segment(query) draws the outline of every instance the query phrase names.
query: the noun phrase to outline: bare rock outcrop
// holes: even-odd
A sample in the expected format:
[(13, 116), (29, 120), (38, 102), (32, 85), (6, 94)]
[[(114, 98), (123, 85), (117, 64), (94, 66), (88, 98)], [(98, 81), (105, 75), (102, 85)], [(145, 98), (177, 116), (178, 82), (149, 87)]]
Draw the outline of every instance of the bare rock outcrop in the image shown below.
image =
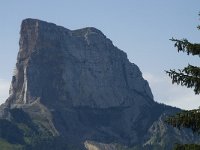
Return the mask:
[[(89, 27), (77, 30), (70, 30), (54, 24), (35, 19), (25, 19), (22, 23), (21, 27), (19, 47), (15, 72), (13, 76), (10, 91), (10, 95), (5, 104), (2, 105), (0, 111), (1, 117), (9, 119), (9, 110), (15, 108), (22, 108), (36, 122), (38, 122), (55, 136), (59, 136), (72, 145), (80, 149), (84, 149), (84, 143), (92, 149), (104, 150), (101, 147), (112, 149), (116, 147), (111, 143), (116, 143), (127, 146), (142, 145), (164, 145), (170, 147), (175, 141), (166, 140), (159, 143), (160, 138), (167, 139), (178, 136), (177, 141), (181, 141), (182, 138), (193, 136), (186, 133), (182, 134), (165, 125), (161, 136), (158, 132), (164, 121), (159, 119), (166, 112), (170, 113), (177, 112), (178, 109), (156, 103), (153, 99), (152, 93), (147, 81), (143, 79), (142, 74), (138, 67), (133, 63), (129, 62), (126, 53), (116, 47), (112, 43), (102, 32), (95, 28)], [(95, 145), (87, 142), (84, 141), (94, 141)]]

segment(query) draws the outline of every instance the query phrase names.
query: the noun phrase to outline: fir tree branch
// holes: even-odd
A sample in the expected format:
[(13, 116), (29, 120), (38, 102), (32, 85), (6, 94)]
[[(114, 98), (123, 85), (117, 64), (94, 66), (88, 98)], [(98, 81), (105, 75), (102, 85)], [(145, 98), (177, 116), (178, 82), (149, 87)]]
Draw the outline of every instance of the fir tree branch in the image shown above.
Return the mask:
[(194, 44), (189, 42), (187, 39), (184, 39), (180, 40), (172, 38), (171, 40), (170, 38), (170, 40), (175, 42), (174, 46), (177, 47), (178, 53), (179, 51), (186, 52), (187, 52), (188, 56), (190, 54), (195, 55), (199, 55), (200, 57), (200, 44), (194, 43)]
[[(179, 68), (178, 72), (174, 70), (166, 71), (167, 74), (171, 77), (173, 85), (175, 83), (180, 84), (189, 88), (194, 88), (195, 95), (196, 94), (200, 94), (200, 67), (189, 65), (188, 66), (181, 70)], [(183, 111), (173, 116), (169, 116), (165, 121), (169, 124), (179, 129), (183, 127), (184, 128), (191, 128), (193, 132), (198, 132), (196, 133), (200, 134), (200, 107), (199, 109), (187, 111)], [(180, 51), (185, 52), (189, 55), (190, 54), (195, 55), (199, 55), (200, 57), (200, 44), (195, 43), (191, 43), (186, 39), (179, 40), (177, 39), (172, 38), (171, 41), (175, 42), (174, 46), (177, 48), (178, 52)], [(200, 149), (200, 145), (192, 144), (187, 144), (183, 145), (177, 144), (174, 149), (176, 150), (189, 149)], [(200, 25), (196, 27), (200, 30)], [(200, 12), (199, 15), (200, 17)]]
[(200, 109), (196, 109), (194, 110), (187, 111), (183, 111), (181, 112), (176, 114), (176, 115), (168, 117), (168, 118), (164, 121), (168, 124), (179, 129), (184, 127), (185, 128), (191, 128), (193, 132), (195, 132), (199, 134), (200, 134)]
[(182, 72), (184, 72), (188, 75), (189, 75), (200, 78), (200, 67), (194, 66), (189, 64), (189, 65), (182, 70)]
[(171, 77), (173, 85), (175, 83), (177, 83), (178, 85), (181, 84), (183, 86), (185, 86), (189, 88), (194, 88), (195, 95), (196, 94), (200, 94), (200, 80), (199, 73), (200, 71), (198, 67), (196, 67), (189, 65), (189, 66), (183, 69), (184, 70), (179, 70), (179, 72), (177, 72), (174, 70), (166, 71), (167, 74)]

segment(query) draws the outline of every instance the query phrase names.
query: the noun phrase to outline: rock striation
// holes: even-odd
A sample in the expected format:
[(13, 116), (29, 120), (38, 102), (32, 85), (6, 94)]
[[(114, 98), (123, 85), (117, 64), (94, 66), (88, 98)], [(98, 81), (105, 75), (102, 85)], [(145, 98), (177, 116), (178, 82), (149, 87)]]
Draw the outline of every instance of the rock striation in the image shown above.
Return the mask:
[(32, 103), (39, 98), (44, 103), (48, 103), (49, 105), (57, 103), (66, 103), (66, 107), (82, 107), (99, 108), (122, 107), (127, 107), (139, 101), (144, 103), (153, 101), (153, 97), (147, 81), (144, 80), (138, 67), (134, 64), (129, 62), (125, 53), (114, 46), (110, 40), (100, 31), (94, 28), (87, 28), (71, 31), (57, 25), (37, 20), (27, 19), (22, 22), (20, 44), (20, 49), (18, 55), (16, 67), (16, 73), (13, 77), (10, 93), (15, 105), (16, 104), (28, 104)]
[[(9, 109), (22, 108), (34, 121), (38, 122), (44, 127), (51, 132), (53, 136), (58, 136), (64, 138), (69, 143), (80, 149), (88, 148), (101, 150), (101, 147), (107, 147), (113, 149), (116, 145), (110, 145), (105, 143), (117, 143), (125, 146), (144, 145), (161, 145), (159, 147), (172, 145), (176, 141), (184, 141), (191, 140), (192, 135), (188, 136), (185, 132), (174, 141), (167, 140), (163, 141), (159, 138), (176, 137), (181, 133), (163, 124), (162, 116), (168, 114), (173, 113), (178, 111), (178, 109), (156, 103), (153, 98), (152, 93), (147, 81), (143, 79), (142, 74), (138, 67), (133, 63), (129, 62), (125, 53), (112, 44), (112, 41), (105, 36), (102, 32), (95, 28), (89, 27), (77, 30), (70, 30), (54, 24), (35, 19), (26, 19), (22, 22), (20, 34), (19, 51), (17, 58), (15, 73), (12, 78), (10, 90), (10, 95), (5, 104), (1, 106), (1, 116), (5, 118), (9, 118)], [(159, 126), (165, 126), (161, 135)], [(90, 142), (85, 141), (94, 141), (92, 147)], [(95, 148), (94, 143), (99, 146)]]

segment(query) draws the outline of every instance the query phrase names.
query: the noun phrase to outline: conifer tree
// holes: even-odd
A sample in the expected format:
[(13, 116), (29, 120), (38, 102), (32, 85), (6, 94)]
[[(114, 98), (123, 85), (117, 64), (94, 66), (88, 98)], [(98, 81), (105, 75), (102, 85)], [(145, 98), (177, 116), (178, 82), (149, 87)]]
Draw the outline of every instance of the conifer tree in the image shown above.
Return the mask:
[[(170, 70), (165, 72), (171, 77), (173, 85), (175, 83), (189, 88), (193, 88), (195, 94), (200, 94), (200, 67), (198, 66), (194, 66), (189, 64), (188, 66), (184, 68), (177, 71), (175, 70)], [(166, 122), (174, 127), (181, 128), (188, 128), (192, 129), (193, 132), (196, 133), (200, 134), (200, 108), (198, 109), (186, 111), (183, 111), (173, 116), (167, 117)], [(200, 57), (200, 44), (198, 43), (192, 43), (187, 40), (188, 39), (182, 39), (182, 40), (171, 38), (173, 39), (169, 39), (174, 42), (174, 46), (177, 48), (178, 52), (182, 51), (187, 53), (187, 55), (193, 55), (197, 57)], [(193, 149), (200, 149), (200, 145), (192, 144), (187, 144), (183, 145), (176, 145), (174, 149), (177, 150), (182, 149), (180, 150)], [(200, 29), (200, 25), (196, 28)]]

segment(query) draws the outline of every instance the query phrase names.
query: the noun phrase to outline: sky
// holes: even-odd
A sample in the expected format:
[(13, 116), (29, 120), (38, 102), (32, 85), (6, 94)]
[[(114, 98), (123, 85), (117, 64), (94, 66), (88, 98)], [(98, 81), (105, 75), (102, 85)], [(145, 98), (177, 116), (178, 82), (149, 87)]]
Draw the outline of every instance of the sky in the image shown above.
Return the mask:
[(91, 0), (61, 0), (57, 1), (49, 0), (19, 0), (8, 0), (4, 1), (2, 0), (0, 7), (0, 87), (0, 103), (4, 102), (8, 96), (9, 88), (19, 48), (19, 33), (22, 20), (26, 18), (34, 18), (54, 23), (65, 27), (72, 30), (87, 27), (94, 27), (100, 29), (106, 36), (112, 40), (115, 46), (127, 53), (129, 60), (139, 66), (144, 78), (148, 81), (153, 93), (155, 101), (184, 109), (194, 109), (200, 107), (200, 95), (195, 95), (192, 89), (171, 84), (170, 78), (165, 74), (164, 70), (183, 68), (189, 64), (194, 65), (199, 65), (199, 56), (189, 56), (184, 53), (178, 53), (169, 39), (173, 37), (179, 39), (186, 38), (190, 41), (198, 43), (199, 41), (199, 32), (196, 27), (200, 23), (198, 14), (199, 12), (200, 0), (147, 0)]

